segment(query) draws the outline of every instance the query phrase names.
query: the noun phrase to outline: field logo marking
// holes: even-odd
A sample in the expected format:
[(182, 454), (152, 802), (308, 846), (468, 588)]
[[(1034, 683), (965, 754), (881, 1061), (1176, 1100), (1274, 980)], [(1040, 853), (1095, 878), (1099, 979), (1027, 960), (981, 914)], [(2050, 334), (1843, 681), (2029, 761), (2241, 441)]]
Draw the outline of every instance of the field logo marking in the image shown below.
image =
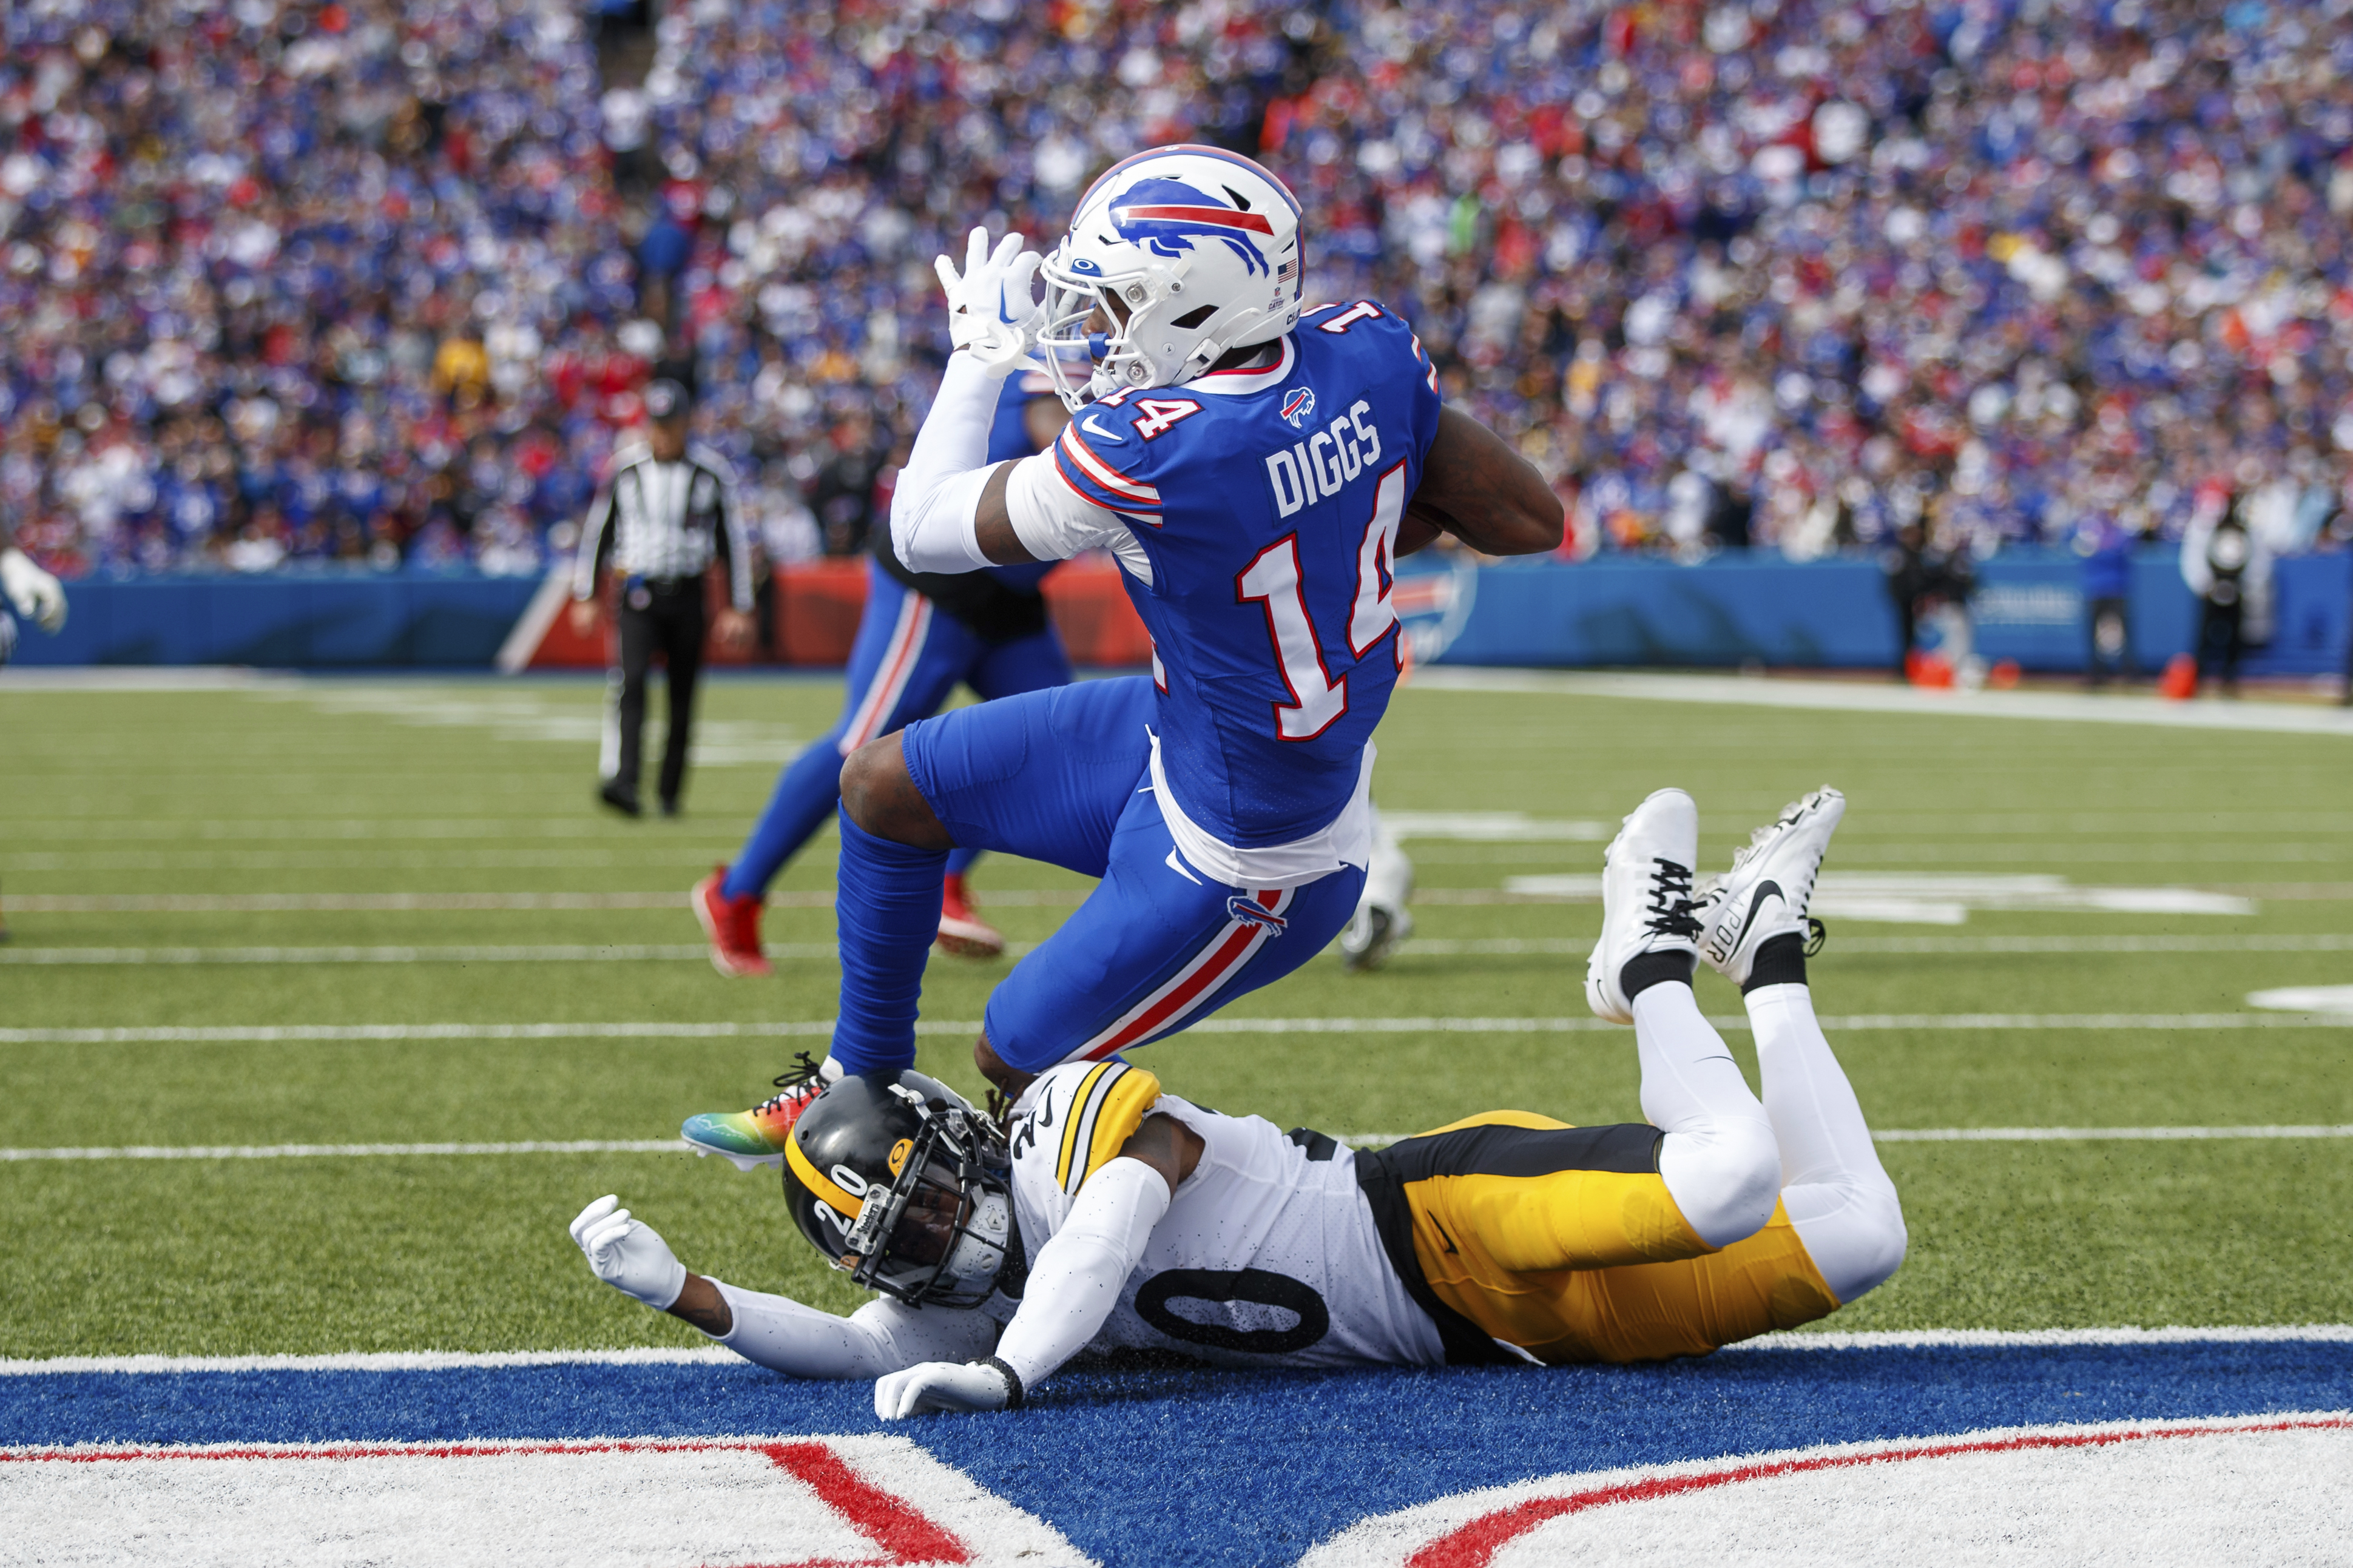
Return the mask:
[(625, 1565), (760, 1564), (760, 1568), (910, 1568), (918, 1564), (1081, 1568), (1091, 1562), (1056, 1531), (902, 1437), (858, 1436), (692, 1440), (0, 1448), (0, 1500), (19, 1546), (87, 1560), (212, 1562), (292, 1560), (332, 1564), (558, 1563), (584, 1559)]
[[(1900, 1509), (1915, 1550), (1931, 1561), (1978, 1532), (2021, 1548), (2093, 1540), (2129, 1518), (2151, 1544), (2178, 1531), (2177, 1547), (2202, 1535), (2226, 1535), (2256, 1560), (2280, 1560), (2309, 1538), (2339, 1540), (2353, 1524), (2353, 1491), (2312, 1492), (2307, 1508), (2280, 1508), (2281, 1493), (2301, 1492), (2309, 1466), (2353, 1459), (2353, 1413), (2340, 1411), (2201, 1420), (2012, 1428), (1944, 1439), (1879, 1442), (1552, 1478), (1457, 1496), (1360, 1522), (1309, 1552), (1300, 1568), (1487, 1568), (1495, 1562), (1648, 1561), (1661, 1539), (1775, 1541), (1832, 1562), (1857, 1544), (1842, 1535), (1883, 1531)], [(2259, 1522), (2267, 1509), (2284, 1517), (2266, 1546)], [(2201, 1473), (2216, 1482), (2200, 1495), (2181, 1482)], [(2194, 1439), (2230, 1440), (2194, 1452), (2173, 1447)], [(1835, 1493), (1804, 1479), (1837, 1472)], [(1572, 1539), (1558, 1522), (1592, 1515)]]

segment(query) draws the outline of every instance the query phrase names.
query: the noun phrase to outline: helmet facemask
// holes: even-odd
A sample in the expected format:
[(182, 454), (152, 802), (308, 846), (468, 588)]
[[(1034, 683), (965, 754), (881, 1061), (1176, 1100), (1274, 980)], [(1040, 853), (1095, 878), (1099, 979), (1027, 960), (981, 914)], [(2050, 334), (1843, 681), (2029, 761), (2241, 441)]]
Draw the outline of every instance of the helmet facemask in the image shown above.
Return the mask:
[(1060, 398), (1073, 413), (1114, 392), (1177, 384), (1198, 374), (1225, 352), (1214, 340), (1197, 337), (1194, 330), (1216, 314), (1216, 306), (1186, 301), (1181, 265), (1105, 274), (1092, 258), (1069, 258), (1067, 241), (1041, 266), (1046, 324), (1036, 342)]
[(868, 1187), (858, 1215), (845, 1225), (837, 1266), (849, 1271), (853, 1283), (885, 1293), (908, 1305), (978, 1306), (990, 1296), (1015, 1247), (1012, 1207), (1005, 1176), (1001, 1140), (987, 1120), (964, 1109), (934, 1110), (911, 1089), (894, 1086), (892, 1092), (908, 1103), (923, 1121), (919, 1131), (892, 1152), (892, 1180)]

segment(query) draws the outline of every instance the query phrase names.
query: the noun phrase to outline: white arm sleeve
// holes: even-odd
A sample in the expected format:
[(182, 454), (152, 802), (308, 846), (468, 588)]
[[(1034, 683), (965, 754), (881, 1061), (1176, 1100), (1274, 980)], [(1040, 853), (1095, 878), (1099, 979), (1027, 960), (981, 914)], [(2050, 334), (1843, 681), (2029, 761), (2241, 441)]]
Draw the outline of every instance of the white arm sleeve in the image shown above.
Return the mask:
[(1020, 1306), (997, 1345), (997, 1356), (1013, 1368), (1026, 1388), (1033, 1388), (1081, 1350), (1102, 1330), (1141, 1258), (1153, 1228), (1170, 1208), (1172, 1192), (1161, 1173), (1140, 1161), (1123, 1156), (1108, 1162), (1085, 1181), (1063, 1225), (1039, 1250), (1029, 1273)]
[(1009, 478), (1006, 500), (1014, 532), (1029, 553), (1039, 561), (1063, 560), (1097, 547), (1111, 551), (1130, 574), (1147, 584), (1153, 580), (1149, 559), (1130, 529), (1118, 515), (1086, 500), (1063, 480), (1050, 449), (1018, 461)]
[(756, 1363), (793, 1376), (814, 1379), (867, 1379), (932, 1361), (965, 1361), (987, 1355), (999, 1326), (982, 1311), (910, 1308), (886, 1298), (869, 1302), (847, 1319), (820, 1311), (783, 1297), (740, 1289), (723, 1281), (712, 1280), (730, 1309), (733, 1325), (718, 1342)]
[(934, 402), (923, 425), (894, 490), (891, 519), (892, 543), (898, 558), (913, 572), (962, 573), (990, 566), (975, 536), (977, 507), (988, 471), (986, 462), (990, 428), (1005, 372), (989, 372), (969, 353), (952, 353)]

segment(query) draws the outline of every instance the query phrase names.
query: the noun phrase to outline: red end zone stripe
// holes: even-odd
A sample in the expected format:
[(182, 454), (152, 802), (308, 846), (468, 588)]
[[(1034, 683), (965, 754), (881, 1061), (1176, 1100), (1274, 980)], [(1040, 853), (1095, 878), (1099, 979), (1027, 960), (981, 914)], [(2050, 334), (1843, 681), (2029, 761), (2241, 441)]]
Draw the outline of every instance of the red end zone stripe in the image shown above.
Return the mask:
[(1651, 1500), (1741, 1482), (1794, 1474), (1959, 1455), (2101, 1447), (2138, 1440), (2353, 1427), (2353, 1420), (2318, 1418), (2227, 1426), (2178, 1426), (2076, 1434), (2048, 1434), (1985, 1441), (1932, 1444), (1861, 1454), (1829, 1456), (1647, 1479), (1555, 1498), (1535, 1499), (1479, 1517), (1428, 1543), (1407, 1560), (1408, 1568), (1488, 1568), (1497, 1551), (1549, 1520), (1615, 1503)]
[(763, 1450), (779, 1466), (810, 1486), (828, 1505), (890, 1554), (889, 1563), (902, 1564), (925, 1563), (963, 1564), (971, 1561), (965, 1545), (902, 1502), (868, 1484), (823, 1443), (803, 1442), (766, 1446)]
[(1271, 225), (1266, 218), (1256, 214), (1238, 213), (1222, 207), (1181, 205), (1138, 205), (1114, 208), (1116, 212), (1127, 218), (1189, 222), (1243, 229), (1271, 236)]

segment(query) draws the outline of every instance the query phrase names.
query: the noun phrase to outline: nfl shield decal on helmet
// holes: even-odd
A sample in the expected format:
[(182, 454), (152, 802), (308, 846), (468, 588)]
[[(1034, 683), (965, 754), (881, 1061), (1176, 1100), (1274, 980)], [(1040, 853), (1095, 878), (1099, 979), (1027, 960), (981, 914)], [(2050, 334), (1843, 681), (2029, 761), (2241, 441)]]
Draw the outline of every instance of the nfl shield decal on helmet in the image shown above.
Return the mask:
[(1316, 404), (1313, 389), (1299, 386), (1287, 393), (1280, 411), (1282, 418), (1294, 428), (1303, 428), (1314, 415)]

